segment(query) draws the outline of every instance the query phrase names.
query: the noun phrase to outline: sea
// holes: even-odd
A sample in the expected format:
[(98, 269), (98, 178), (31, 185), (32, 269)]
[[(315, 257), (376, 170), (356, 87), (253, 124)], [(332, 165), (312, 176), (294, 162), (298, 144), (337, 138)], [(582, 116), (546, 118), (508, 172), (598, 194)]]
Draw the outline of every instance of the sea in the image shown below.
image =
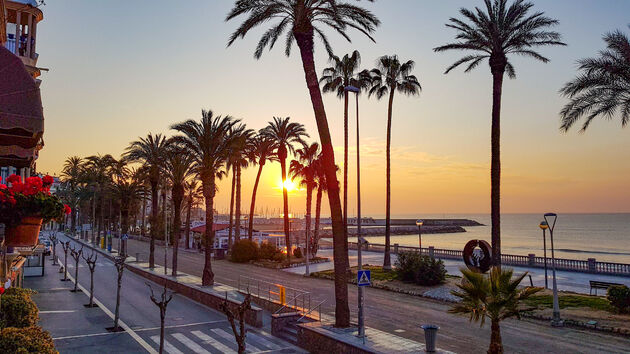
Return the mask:
[[(619, 213), (617, 214), (558, 214), (553, 236), (554, 236), (555, 257), (562, 258), (583, 260), (594, 258), (598, 261), (622, 263), (630, 264), (630, 213)], [(532, 253), (538, 256), (543, 256), (543, 232), (538, 226), (543, 219), (543, 214), (502, 214), (501, 219), (501, 233), (502, 253), (506, 254), (525, 255)], [(467, 232), (438, 234), (422, 234), (422, 247), (434, 246), (436, 248), (453, 249), (463, 249), (467, 241), (474, 239), (481, 239), (491, 242), (490, 214), (440, 214), (426, 215), (398, 217), (407, 217), (428, 219), (435, 218), (460, 218), (471, 219), (483, 224), (484, 226), (465, 227)], [(396, 244), (407, 246), (418, 246), (418, 234), (414, 235), (391, 235), (391, 245)], [(384, 234), (367, 237), (369, 243), (380, 244), (385, 244)], [(549, 231), (547, 231), (547, 256), (551, 258)], [(357, 241), (352, 236), (348, 241)]]

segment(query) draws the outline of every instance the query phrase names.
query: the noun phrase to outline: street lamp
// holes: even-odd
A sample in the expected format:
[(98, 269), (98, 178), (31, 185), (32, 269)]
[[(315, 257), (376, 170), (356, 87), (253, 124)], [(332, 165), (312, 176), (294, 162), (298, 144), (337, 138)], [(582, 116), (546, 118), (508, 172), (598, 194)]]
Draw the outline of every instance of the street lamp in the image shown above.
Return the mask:
[(421, 228), (423, 225), (423, 220), (419, 219), (416, 221), (416, 225), (418, 226), (419, 246), (419, 251), (421, 255), (422, 253), (422, 243), (421, 232)]
[[(544, 216), (545, 221), (549, 227), (550, 235), (552, 258), (552, 266), (553, 288), (553, 316), (551, 324), (555, 327), (559, 327), (563, 325), (562, 321), (560, 318), (559, 305), (557, 289), (555, 258), (554, 250), (553, 233), (555, 225), (557, 218), (557, 214), (553, 213), (545, 213)], [(553, 220), (550, 224), (549, 220)]]
[(547, 222), (546, 221), (542, 221), (539, 225), (543, 232), (543, 236), (544, 256), (544, 261), (545, 281), (545, 289), (548, 289), (548, 278), (547, 265), (546, 244), (546, 231), (549, 227)]

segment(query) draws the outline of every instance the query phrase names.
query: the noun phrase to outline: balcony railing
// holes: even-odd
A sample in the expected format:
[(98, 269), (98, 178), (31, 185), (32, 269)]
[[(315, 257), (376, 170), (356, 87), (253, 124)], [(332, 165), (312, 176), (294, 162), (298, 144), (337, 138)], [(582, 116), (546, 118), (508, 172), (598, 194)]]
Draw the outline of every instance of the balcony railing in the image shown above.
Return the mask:
[(16, 53), (15, 47), (16, 49), (15, 40), (14, 38), (9, 38), (5, 44), (5, 48), (6, 48), (13, 53)]

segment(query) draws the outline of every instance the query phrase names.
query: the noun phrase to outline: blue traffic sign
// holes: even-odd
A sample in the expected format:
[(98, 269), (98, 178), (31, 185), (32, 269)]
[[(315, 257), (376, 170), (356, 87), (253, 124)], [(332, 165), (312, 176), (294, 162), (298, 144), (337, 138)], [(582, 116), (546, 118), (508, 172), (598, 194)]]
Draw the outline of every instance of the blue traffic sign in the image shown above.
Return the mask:
[(370, 286), (371, 284), (371, 274), (370, 270), (359, 270), (357, 276), (357, 282), (358, 286)]
[(128, 234), (123, 234), (122, 236), (122, 240), (128, 240)]

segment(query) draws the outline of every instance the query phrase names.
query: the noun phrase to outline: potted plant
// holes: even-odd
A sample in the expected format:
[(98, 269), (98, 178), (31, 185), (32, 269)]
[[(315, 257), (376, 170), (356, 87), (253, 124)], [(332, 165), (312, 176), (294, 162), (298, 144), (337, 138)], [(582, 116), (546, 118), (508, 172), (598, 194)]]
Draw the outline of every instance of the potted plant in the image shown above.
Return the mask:
[(23, 182), (20, 176), (13, 174), (6, 179), (10, 186), (0, 184), (0, 223), (5, 223), (5, 245), (11, 247), (33, 246), (37, 244), (38, 235), (43, 222), (59, 219), (71, 212), (70, 208), (62, 203), (58, 197), (51, 194), (50, 189), (54, 179), (49, 175), (42, 178), (37, 176), (29, 177)]

